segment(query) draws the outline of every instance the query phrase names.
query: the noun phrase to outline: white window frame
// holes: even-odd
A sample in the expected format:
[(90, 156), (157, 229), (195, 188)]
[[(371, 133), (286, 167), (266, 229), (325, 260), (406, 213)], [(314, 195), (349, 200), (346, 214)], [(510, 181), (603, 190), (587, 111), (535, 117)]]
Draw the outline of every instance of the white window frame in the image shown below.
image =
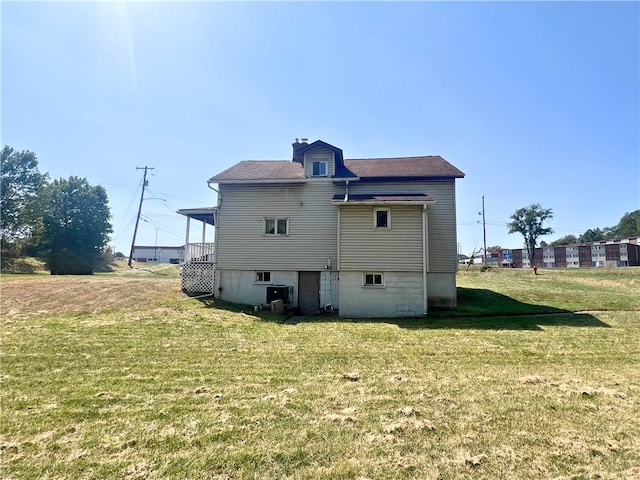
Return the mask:
[[(289, 217), (273, 217), (264, 217), (263, 224), (263, 236), (289, 236)], [(267, 231), (267, 226), (270, 221), (274, 221), (274, 231), (275, 232), (271, 233)], [(285, 233), (279, 233), (279, 227), (283, 222), (285, 225)]]
[[(362, 283), (362, 288), (384, 288), (385, 284), (384, 273), (382, 272), (363, 272)], [(372, 283), (367, 283), (367, 276), (371, 277)]]
[[(373, 223), (374, 229), (389, 230), (391, 229), (391, 213), (390, 208), (374, 208), (373, 217)], [(378, 212), (386, 212), (387, 222), (387, 226), (378, 226)]]
[[(328, 162), (324, 161), (312, 161), (311, 169), (311, 173), (313, 177), (327, 177), (328, 175)], [(322, 165), (324, 165), (324, 173), (320, 173), (316, 174), (315, 171), (315, 167), (317, 164), (319, 168)], [(320, 168), (317, 169), (320, 170)]]
[[(254, 284), (271, 284), (272, 282), (272, 272), (268, 271), (255, 271), (254, 274)], [(268, 276), (268, 279), (265, 279), (266, 276)]]

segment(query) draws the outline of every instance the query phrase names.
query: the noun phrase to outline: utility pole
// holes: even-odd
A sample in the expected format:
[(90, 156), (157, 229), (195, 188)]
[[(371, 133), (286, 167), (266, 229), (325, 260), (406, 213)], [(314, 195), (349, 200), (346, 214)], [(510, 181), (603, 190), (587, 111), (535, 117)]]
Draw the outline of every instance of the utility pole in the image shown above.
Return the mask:
[(135, 243), (139, 222), (141, 216), (141, 212), (144, 196), (145, 189), (148, 184), (147, 178), (147, 174), (148, 170), (152, 170), (155, 168), (144, 166), (146, 167), (136, 167), (136, 170), (144, 170), (144, 175), (143, 179), (141, 195), (140, 200), (134, 231), (131, 247), (128, 264), (129, 268), (133, 268), (132, 265), (134, 250)]
[(486, 248), (487, 250), (486, 239), (486, 234), (485, 213), (485, 204), (484, 200), (485, 198), (483, 194), (482, 199), (482, 209), (483, 229), (483, 233), (484, 255), (484, 263), (485, 267), (487, 264), (487, 253)]

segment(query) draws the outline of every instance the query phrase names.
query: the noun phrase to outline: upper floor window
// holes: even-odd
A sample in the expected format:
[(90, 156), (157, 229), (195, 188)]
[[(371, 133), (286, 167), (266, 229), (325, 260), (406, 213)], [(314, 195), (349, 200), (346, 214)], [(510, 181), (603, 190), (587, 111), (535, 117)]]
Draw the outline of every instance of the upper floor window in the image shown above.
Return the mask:
[(289, 218), (265, 218), (264, 223), (265, 227), (264, 232), (267, 235), (288, 235), (289, 231)]
[(315, 176), (327, 176), (327, 162), (321, 161), (314, 161), (312, 164), (312, 175)]
[(386, 208), (375, 208), (374, 211), (374, 228), (378, 228), (389, 229), (391, 228), (391, 223), (390, 210)]

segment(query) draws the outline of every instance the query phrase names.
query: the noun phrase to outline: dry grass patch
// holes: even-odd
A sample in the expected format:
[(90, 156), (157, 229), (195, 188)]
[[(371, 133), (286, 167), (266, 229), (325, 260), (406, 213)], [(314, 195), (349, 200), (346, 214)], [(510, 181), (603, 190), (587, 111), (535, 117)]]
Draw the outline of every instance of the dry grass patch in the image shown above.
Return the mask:
[[(52, 276), (48, 275), (28, 276), (6, 276), (2, 277), (0, 314), (4, 320), (73, 315), (83, 314), (94, 315), (113, 309), (134, 310), (144, 310), (152, 304), (157, 305), (157, 298), (175, 298), (180, 293), (180, 286), (175, 279), (151, 278), (132, 278), (112, 276)], [(150, 303), (151, 297), (155, 297)]]

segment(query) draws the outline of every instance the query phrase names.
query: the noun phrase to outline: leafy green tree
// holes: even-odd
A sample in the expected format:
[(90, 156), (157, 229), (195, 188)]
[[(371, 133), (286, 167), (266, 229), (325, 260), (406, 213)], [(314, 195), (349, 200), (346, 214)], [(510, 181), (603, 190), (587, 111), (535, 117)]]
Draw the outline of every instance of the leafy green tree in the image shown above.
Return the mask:
[(605, 232), (599, 228), (589, 229), (579, 236), (578, 243), (583, 243), (600, 241), (605, 239)]
[(553, 241), (548, 245), (552, 247), (567, 245), (574, 245), (578, 243), (578, 239), (575, 235), (571, 234), (570, 234)]
[(620, 237), (620, 238), (640, 236), (640, 209), (632, 212), (628, 212), (623, 215), (618, 224), (615, 228), (615, 237)]
[(44, 189), (41, 202), (43, 214), (41, 226), (38, 232), (39, 244), (43, 251), (51, 274), (89, 274), (103, 265), (104, 255), (112, 228), (109, 222), (110, 213), (106, 191), (102, 186), (92, 186), (83, 178), (73, 176), (68, 179), (55, 180)]
[(534, 204), (518, 209), (510, 218), (513, 220), (507, 225), (509, 233), (520, 233), (524, 236), (524, 241), (529, 257), (531, 266), (535, 265), (535, 249), (539, 237), (554, 232), (551, 228), (542, 226), (545, 221), (553, 218), (553, 214), (552, 209), (544, 209), (538, 204)]
[(39, 172), (36, 154), (29, 151), (17, 151), (9, 146), (4, 146), (1, 152), (0, 181), (0, 232), (4, 248), (7, 244), (13, 244), (24, 241), (30, 234), (38, 216), (34, 204), (35, 200), (47, 181), (47, 175)]

